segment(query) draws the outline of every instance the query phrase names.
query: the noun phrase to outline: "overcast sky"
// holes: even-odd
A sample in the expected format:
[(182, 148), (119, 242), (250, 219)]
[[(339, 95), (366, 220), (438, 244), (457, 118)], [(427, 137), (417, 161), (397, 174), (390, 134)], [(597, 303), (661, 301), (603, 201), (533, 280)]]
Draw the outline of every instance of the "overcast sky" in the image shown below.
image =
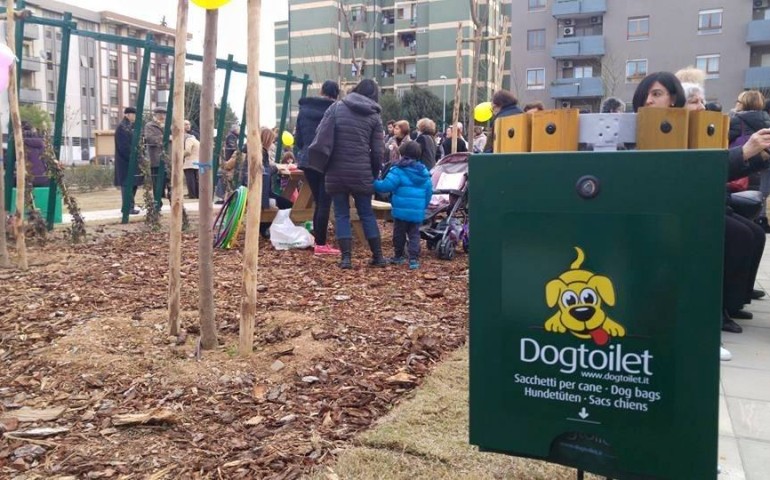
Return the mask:
[[(159, 24), (164, 15), (170, 27), (176, 27), (177, 0), (132, 0), (128, 1), (106, 0), (59, 0), (61, 1), (96, 11), (109, 10)], [(229, 4), (221, 8), (219, 12), (218, 43), (218, 57), (223, 58), (232, 53), (236, 61), (246, 64), (247, 47), (246, 0), (232, 0)], [(266, 0), (262, 2), (260, 60), (260, 70), (272, 72), (275, 68), (274, 57), (274, 22), (288, 19), (288, 0)], [(202, 54), (205, 22), (205, 10), (191, 3), (190, 8), (188, 30), (193, 36), (193, 40), (188, 43), (188, 52)], [(275, 124), (275, 84), (273, 80), (264, 79), (260, 83), (260, 117), (262, 126), (271, 126)], [(241, 117), (245, 98), (246, 74), (233, 74), (231, 82), (229, 101), (238, 117)], [(200, 82), (201, 77), (199, 65), (187, 66), (186, 79)], [(217, 88), (216, 101), (220, 102), (224, 80), (224, 72), (220, 71), (217, 76)]]

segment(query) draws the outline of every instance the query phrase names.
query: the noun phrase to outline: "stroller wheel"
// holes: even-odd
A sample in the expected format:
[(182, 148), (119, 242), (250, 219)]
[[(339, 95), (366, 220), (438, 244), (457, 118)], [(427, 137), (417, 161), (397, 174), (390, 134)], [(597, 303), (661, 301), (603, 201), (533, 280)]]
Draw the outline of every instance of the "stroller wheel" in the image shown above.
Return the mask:
[(438, 257), (443, 260), (451, 260), (454, 258), (457, 245), (456, 240), (449, 238), (445, 238), (447, 239), (442, 240), (438, 247)]

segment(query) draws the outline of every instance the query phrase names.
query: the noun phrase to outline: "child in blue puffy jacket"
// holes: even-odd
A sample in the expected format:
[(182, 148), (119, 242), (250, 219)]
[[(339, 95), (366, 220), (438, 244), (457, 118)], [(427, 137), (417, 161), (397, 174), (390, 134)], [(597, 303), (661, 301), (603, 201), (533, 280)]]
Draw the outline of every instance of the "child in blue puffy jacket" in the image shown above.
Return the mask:
[(392, 164), (384, 179), (374, 181), (375, 192), (384, 193), (391, 193), (392, 216), (394, 220), (393, 234), (394, 256), (389, 262), (398, 265), (405, 263), (404, 252), (408, 240), (409, 269), (419, 269), (420, 238), (419, 229), (424, 220), (425, 211), (432, 196), (432, 185), (430, 173), (419, 159), (421, 155), (421, 147), (416, 141), (403, 142), (399, 149), (401, 158)]

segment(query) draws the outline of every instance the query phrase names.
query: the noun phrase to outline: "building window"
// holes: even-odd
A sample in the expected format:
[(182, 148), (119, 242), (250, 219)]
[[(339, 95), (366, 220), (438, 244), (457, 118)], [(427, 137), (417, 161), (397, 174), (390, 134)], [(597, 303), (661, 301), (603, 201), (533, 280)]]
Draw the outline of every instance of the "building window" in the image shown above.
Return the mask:
[(545, 50), (545, 29), (539, 29), (537, 30), (528, 30), (527, 35), (527, 50), (532, 51)]
[(88, 64), (89, 68), (94, 68), (94, 58), (95, 57), (91, 56), (89, 57), (88, 58)]
[(55, 89), (54, 82), (53, 80), (47, 80), (47, 89), (48, 91), (52, 91)]
[(645, 40), (649, 38), (649, 16), (645, 16), (643, 17), (630, 17), (628, 20), (627, 39), (632, 41), (637, 40)]
[(351, 21), (355, 22), (359, 21), (363, 22), (366, 21), (366, 11), (360, 6), (355, 6), (357, 7), (352, 7), (350, 11), (351, 15)]
[(714, 9), (712, 10), (703, 10), (699, 12), (698, 34), (708, 34), (721, 33), (722, 29), (722, 17), (723, 9)]
[(82, 86), (81, 89), (81, 95), (83, 96), (87, 96), (87, 88), (86, 86)]
[(626, 66), (626, 82), (638, 82), (642, 79), (647, 75), (648, 67), (648, 63), (646, 59), (639, 60), (631, 60), (627, 61)]
[(33, 45), (31, 41), (24, 41), (23, 44), (23, 56), (26, 57), (33, 57)]
[(546, 0), (528, 0), (528, 10), (531, 11), (542, 10), (546, 8)]
[(118, 121), (118, 114), (117, 110), (111, 110), (109, 119), (110, 127), (111, 129), (115, 129), (117, 126), (119, 122)]
[(719, 78), (720, 60), (720, 55), (702, 55), (696, 57), (696, 68), (697, 68), (706, 72), (706, 79), (712, 79)]
[(137, 80), (138, 78), (138, 64), (137, 60), (130, 60), (128, 64), (129, 74), (129, 79), (132, 80)]
[(110, 99), (110, 105), (114, 106), (118, 106), (119, 105), (118, 94), (118, 88), (117, 84), (113, 83), (110, 83), (109, 87)]
[(131, 85), (129, 87), (129, 104), (133, 106), (134, 105), (136, 105), (137, 101), (138, 91), (137, 86)]
[(527, 89), (532, 90), (545, 89), (545, 68), (539, 68), (537, 69), (527, 69)]
[(34, 76), (33, 72), (22, 71), (21, 78), (21, 88), (28, 89), (35, 89), (34, 82)]
[(354, 36), (354, 48), (357, 49), (362, 49), (365, 47), (366, 41), (366, 35), (362, 34), (357, 34), (355, 35)]
[(46, 61), (47, 69), (49, 70), (53, 70), (53, 64), (52, 53), (49, 51), (47, 51), (46, 54)]
[(593, 78), (593, 66), (575, 66), (573, 70), (573, 78)]
[(158, 84), (167, 85), (169, 81), (169, 64), (158, 64), (158, 74), (156, 80)]
[(47, 94), (47, 97), (48, 101), (53, 102), (55, 101), (55, 93), (51, 91), (50, 90)]
[(109, 76), (117, 78), (118, 76), (118, 62), (117, 57), (110, 56), (109, 61)]

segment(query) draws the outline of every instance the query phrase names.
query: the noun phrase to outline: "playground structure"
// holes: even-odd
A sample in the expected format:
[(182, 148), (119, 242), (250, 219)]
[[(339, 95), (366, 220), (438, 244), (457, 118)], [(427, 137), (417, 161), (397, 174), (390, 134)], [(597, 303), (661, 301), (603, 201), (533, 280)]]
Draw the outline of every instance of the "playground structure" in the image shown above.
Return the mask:
[[(22, 51), (24, 23), (56, 27), (61, 29), (62, 42), (60, 64), (65, 66), (69, 60), (69, 46), (72, 35), (90, 38), (99, 41), (144, 49), (136, 102), (137, 118), (134, 128), (128, 178), (132, 180), (138, 169), (137, 160), (138, 149), (142, 135), (145, 100), (151, 53), (157, 53), (174, 56), (174, 47), (155, 44), (152, 33), (140, 39), (79, 29), (68, 11), (61, 20), (32, 16), (19, 16), (16, 21), (16, 51)], [(212, 156), (213, 162), (213, 179), (216, 181), (225, 130), (225, 117), (232, 72), (247, 74), (247, 65), (233, 60), (233, 54), (224, 59), (216, 59), (216, 68), (226, 72), (219, 116), (216, 122), (217, 132)], [(57, 157), (61, 154), (64, 119), (64, 106), (69, 69), (61, 68), (59, 73), (52, 141)], [(260, 76), (285, 82), (285, 92), (279, 128), (282, 132), (286, 126), (290, 99), (291, 85), (299, 82), (302, 86), (301, 98), (306, 96), (308, 86), (313, 83), (309, 76), (297, 77), (290, 70), (285, 74), (259, 71)], [(13, 143), (13, 134), (11, 130), (8, 142), (8, 151), (5, 162), (6, 205), (10, 205), (15, 169), (16, 152)], [(171, 120), (173, 116), (173, 98), (174, 72), (171, 77), (166, 120), (163, 139), (163, 150), (167, 152), (171, 131)], [(57, 186), (52, 179), (49, 188), (48, 211), (46, 220), (48, 229), (53, 229)], [(164, 162), (161, 162), (159, 174), (154, 187), (155, 204), (160, 204), (167, 173)], [(242, 149), (246, 128), (246, 106), (244, 105), (238, 144)], [(130, 199), (125, 195), (122, 202), (122, 223), (128, 223)], [(186, 60), (202, 62), (204, 56), (187, 53)], [(16, 0), (17, 12), (26, 8), (26, 0)], [(279, 134), (277, 150), (277, 157), (282, 153), (283, 142)], [(17, 77), (20, 78), (22, 57), (17, 62)], [(0, 7), (0, 13), (5, 13), (5, 7)]]

